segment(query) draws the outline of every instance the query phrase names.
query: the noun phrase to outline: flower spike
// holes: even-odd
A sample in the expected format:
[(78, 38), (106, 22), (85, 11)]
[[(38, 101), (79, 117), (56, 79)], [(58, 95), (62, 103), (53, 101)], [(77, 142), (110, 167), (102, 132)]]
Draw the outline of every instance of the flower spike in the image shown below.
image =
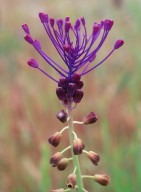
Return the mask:
[[(37, 61), (33, 58), (27, 61), (27, 63), (30, 67), (35, 68), (55, 82), (57, 84), (56, 93), (57, 96), (67, 110), (62, 110), (57, 113), (56, 116), (59, 121), (63, 123), (68, 123), (61, 130), (57, 131), (52, 135), (48, 138), (48, 142), (54, 147), (58, 147), (60, 143), (61, 139), (63, 139), (62, 135), (65, 136), (64, 132), (68, 130), (68, 137), (65, 141), (69, 140), (69, 144), (62, 149), (55, 153), (50, 159), (50, 165), (56, 168), (61, 171), (65, 170), (68, 165), (70, 161), (73, 165), (73, 171), (68, 176), (66, 180), (66, 189), (62, 188), (56, 189), (51, 192), (65, 192), (72, 191), (74, 188), (78, 190), (78, 192), (88, 192), (84, 187), (83, 178), (89, 178), (104, 186), (108, 185), (110, 181), (110, 177), (106, 174), (82, 175), (79, 162), (79, 155), (86, 154), (87, 158), (95, 165), (98, 166), (100, 159), (100, 155), (93, 151), (85, 151), (85, 145), (80, 137), (79, 138), (75, 129), (75, 124), (84, 125), (92, 124), (98, 121), (98, 117), (94, 112), (90, 112), (88, 115), (83, 118), (82, 122), (73, 120), (73, 115), (72, 111), (76, 108), (77, 104), (80, 103), (84, 95), (82, 88), (83, 88), (84, 84), (82, 80), (82, 77), (95, 69), (102, 64), (112, 55), (114, 51), (120, 48), (125, 42), (121, 39), (116, 40), (111, 51), (102, 60), (95, 63), (97, 55), (107, 38), (114, 24), (113, 20), (107, 19), (103, 20), (99, 22), (94, 22), (92, 27), (91, 34), (87, 33), (85, 17), (77, 18), (74, 24), (72, 24), (68, 16), (64, 19), (59, 18), (57, 20), (49, 16), (45, 13), (41, 12), (39, 14), (39, 18), (45, 30), (48, 37), (51, 41), (54, 47), (57, 51), (65, 65), (65, 67), (48, 56), (43, 49), (39, 40), (33, 38), (30, 32), (29, 28), (27, 24), (23, 24), (22, 28), (25, 34), (24, 37), (25, 41), (32, 45), (48, 65), (50, 67), (58, 74), (58, 78), (54, 78), (40, 67)], [(69, 155), (69, 157), (64, 157), (65, 155)]]

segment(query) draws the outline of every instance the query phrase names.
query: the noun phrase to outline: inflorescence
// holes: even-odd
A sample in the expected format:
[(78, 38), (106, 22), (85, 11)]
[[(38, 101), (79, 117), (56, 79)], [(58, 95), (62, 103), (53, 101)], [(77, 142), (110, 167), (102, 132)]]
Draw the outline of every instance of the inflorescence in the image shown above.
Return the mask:
[[(37, 69), (50, 78), (58, 84), (58, 88), (56, 89), (56, 93), (58, 97), (66, 106), (68, 102), (72, 101), (76, 104), (80, 102), (83, 96), (83, 91), (81, 90), (83, 86), (83, 82), (81, 81), (81, 77), (93, 70), (100, 65), (117, 49), (121, 47), (124, 43), (123, 39), (118, 39), (115, 43), (113, 48), (107, 56), (101, 61), (94, 65), (93, 64), (96, 58), (98, 52), (102, 46), (106, 39), (113, 25), (113, 21), (107, 19), (97, 23), (96, 21), (93, 25), (91, 34), (88, 36), (86, 27), (86, 23), (84, 17), (76, 20), (74, 27), (71, 23), (69, 17), (66, 17), (65, 20), (61, 19), (55, 20), (54, 18), (50, 18), (47, 14), (43, 13), (39, 13), (39, 18), (45, 29), (47, 34), (66, 66), (63, 67), (51, 58), (42, 50), (41, 46), (40, 41), (36, 39), (34, 40), (31, 35), (29, 28), (27, 24), (23, 24), (22, 27), (25, 33), (24, 37), (26, 41), (34, 47), (37, 51), (44, 59), (59, 75), (59, 80), (57, 80), (49, 74), (44, 71), (44, 70), (40, 68), (38, 62), (33, 58), (28, 61), (28, 65), (32, 67)], [(101, 37), (99, 42), (96, 47), (94, 47), (95, 43)], [(73, 38), (74, 40), (70, 40)]]
[[(113, 21), (108, 19), (103, 20), (99, 23), (95, 22), (93, 25), (92, 30), (90, 35), (87, 34), (86, 23), (84, 17), (77, 19), (74, 25), (71, 24), (69, 16), (64, 19), (55, 20), (54, 18), (50, 18), (46, 13), (39, 13), (40, 20), (43, 25), (48, 36), (52, 43), (62, 59), (65, 65), (64, 67), (56, 62), (45, 53), (41, 47), (40, 41), (36, 39), (34, 40), (30, 32), (29, 28), (27, 24), (23, 24), (22, 27), (25, 33), (24, 39), (36, 49), (36, 50), (52, 68), (56, 71), (59, 76), (58, 80), (43, 70), (35, 59), (28, 60), (28, 65), (32, 67), (37, 69), (51, 79), (56, 83), (57, 83), (56, 94), (58, 98), (63, 104), (66, 108), (66, 111), (62, 110), (57, 113), (56, 117), (63, 123), (68, 122), (68, 126), (64, 127), (62, 130), (55, 133), (49, 137), (48, 141), (52, 146), (57, 147), (60, 143), (62, 135), (65, 130), (69, 130), (70, 145), (60, 152), (56, 152), (50, 159), (50, 165), (53, 167), (57, 167), (59, 171), (65, 170), (70, 161), (73, 161), (74, 171), (70, 173), (66, 181), (66, 185), (67, 189), (62, 189), (52, 190), (52, 192), (62, 192), (69, 191), (73, 188), (77, 188), (79, 192), (82, 191), (86, 192), (85, 188), (84, 190), (82, 179), (86, 178), (90, 178), (94, 180), (100, 184), (105, 186), (109, 184), (110, 178), (107, 174), (96, 174), (93, 176), (86, 175), (82, 175), (79, 166), (78, 155), (85, 153), (87, 157), (94, 165), (98, 165), (100, 160), (100, 156), (96, 152), (90, 151), (85, 151), (85, 146), (83, 142), (77, 135), (74, 129), (74, 124), (82, 124), (86, 125), (91, 124), (96, 122), (98, 118), (94, 112), (89, 113), (86, 117), (83, 118), (82, 122), (73, 121), (72, 114), (71, 112), (82, 99), (83, 97), (83, 82), (81, 79), (81, 77), (87, 74), (103, 63), (115, 50), (120, 48), (125, 42), (121, 39), (116, 40), (112, 49), (107, 56), (97, 63), (93, 64), (99, 51), (106, 39), (113, 25)], [(69, 150), (71, 150), (72, 157), (68, 158), (64, 157), (64, 153)], [(72, 103), (75, 103), (74, 107), (72, 107)]]

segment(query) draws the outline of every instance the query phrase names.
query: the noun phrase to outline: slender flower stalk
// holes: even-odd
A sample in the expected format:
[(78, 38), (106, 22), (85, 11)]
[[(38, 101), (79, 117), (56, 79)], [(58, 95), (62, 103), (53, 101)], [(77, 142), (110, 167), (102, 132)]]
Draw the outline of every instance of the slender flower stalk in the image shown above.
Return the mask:
[[(61, 171), (65, 170), (72, 159), (73, 165), (73, 170), (68, 176), (66, 180), (66, 189), (62, 188), (51, 191), (60, 192), (71, 191), (71, 189), (76, 188), (80, 192), (88, 192), (84, 187), (83, 180), (85, 178), (91, 178), (98, 183), (105, 186), (109, 184), (110, 178), (107, 174), (97, 174), (93, 176), (82, 175), (80, 167), (79, 157), (83, 152), (93, 164), (95, 166), (99, 165), (100, 158), (99, 154), (92, 151), (88, 151), (84, 150), (85, 146), (82, 140), (78, 137), (74, 126), (75, 124), (84, 125), (88, 125), (97, 122), (98, 118), (94, 112), (91, 112), (80, 121), (73, 121), (73, 111), (76, 107), (78, 103), (80, 103), (84, 95), (82, 89), (84, 85), (82, 77), (95, 69), (102, 64), (118, 49), (124, 44), (124, 41), (121, 39), (116, 40), (109, 54), (105, 56), (102, 60), (95, 63), (96, 57), (107, 38), (112, 28), (114, 23), (112, 20), (106, 19), (99, 22), (94, 22), (90, 35), (87, 33), (86, 24), (84, 17), (78, 18), (73, 26), (68, 16), (64, 19), (59, 19), (49, 18), (48, 14), (40, 12), (39, 14), (39, 18), (45, 30), (47, 35), (51, 41), (61, 58), (65, 66), (65, 68), (60, 64), (53, 59), (48, 56), (42, 48), (39, 40), (33, 38), (30, 32), (30, 30), (27, 24), (23, 24), (22, 28), (25, 33), (24, 40), (34, 47), (48, 65), (55, 70), (58, 76), (54, 77), (40, 67), (37, 61), (33, 58), (29, 59), (27, 63), (29, 66), (36, 69), (46, 76), (52, 80), (57, 84), (56, 93), (57, 97), (62, 103), (66, 110), (62, 110), (58, 112), (56, 116), (58, 120), (62, 123), (68, 123), (68, 125), (63, 128), (50, 136), (48, 141), (53, 147), (57, 147), (61, 142), (63, 138), (64, 131), (69, 131), (69, 138), (70, 146), (63, 148), (61, 152), (57, 152), (51, 157), (50, 161), (51, 167), (57, 167)], [(65, 155), (69, 149), (71, 152), (71, 156), (66, 158)], [(74, 40), (72, 40), (72, 35)], [(98, 43), (96, 42), (100, 39)], [(97, 46), (94, 44), (97, 43)]]
[(83, 184), (83, 182), (81, 176), (81, 172), (79, 163), (78, 156), (74, 155), (73, 148), (74, 135), (73, 132), (74, 132), (73, 119), (71, 106), (70, 102), (67, 108), (68, 115), (69, 119), (68, 121), (69, 131), (69, 136), (71, 148), (72, 157), (73, 161), (74, 167), (76, 167), (76, 178), (78, 189), (79, 192), (82, 192), (84, 187)]

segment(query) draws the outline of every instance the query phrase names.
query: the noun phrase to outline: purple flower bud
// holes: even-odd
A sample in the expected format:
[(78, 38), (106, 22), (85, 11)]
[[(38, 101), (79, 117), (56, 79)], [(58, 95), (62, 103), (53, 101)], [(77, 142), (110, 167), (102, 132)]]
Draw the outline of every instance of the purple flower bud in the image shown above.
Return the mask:
[(109, 20), (107, 19), (103, 21), (104, 26), (104, 30), (106, 30), (110, 31), (112, 27), (114, 22), (112, 21), (114, 20)]
[(79, 74), (74, 73), (74, 74), (71, 75), (71, 78), (72, 82), (76, 83), (80, 81), (81, 77)]
[(30, 34), (29, 28), (27, 24), (23, 24), (22, 26), (22, 30), (23, 29), (25, 33)]
[(95, 123), (98, 119), (98, 118), (94, 112), (90, 112), (87, 116), (83, 118), (83, 122), (85, 125), (90, 124), (91, 124)]
[(81, 20), (77, 19), (75, 24), (74, 27), (75, 30), (79, 30), (80, 28), (80, 21)]
[(53, 134), (48, 140), (49, 143), (55, 147), (57, 147), (59, 145), (62, 135), (60, 132), (57, 132)]
[(54, 18), (50, 18), (50, 23), (51, 27), (54, 27), (55, 22)]
[(76, 90), (76, 84), (74, 83), (69, 83), (67, 87), (67, 91), (68, 95), (72, 97), (74, 94)]
[(83, 16), (81, 19), (82, 24), (85, 26), (85, 18)]
[(51, 156), (50, 163), (52, 167), (56, 167), (61, 159), (62, 157), (62, 156), (61, 152), (59, 152), (55, 153), (52, 157)]
[(63, 19), (59, 19), (56, 21), (56, 25), (57, 24), (59, 28), (62, 28), (63, 24)]
[(70, 174), (67, 179), (66, 186), (69, 188), (74, 188), (76, 184), (76, 175), (74, 174)]
[(48, 15), (44, 13), (40, 12), (39, 15), (39, 17), (42, 23), (47, 22), (48, 24)]
[(59, 81), (58, 86), (61, 87), (66, 88), (68, 84), (68, 78), (67, 77), (63, 77), (59, 79)]
[(24, 37), (24, 38), (28, 43), (33, 44), (34, 42), (34, 41), (30, 35), (28, 34), (27, 33)]
[(98, 164), (100, 160), (100, 156), (96, 153), (92, 151), (89, 151), (87, 154), (87, 156), (94, 165), (98, 165)]
[(59, 100), (65, 100), (66, 96), (66, 93), (64, 89), (60, 87), (59, 86), (56, 90), (57, 98), (58, 96)]
[(62, 110), (58, 112), (56, 116), (62, 123), (65, 123), (67, 120), (67, 113), (63, 110)]
[(95, 174), (94, 176), (94, 180), (98, 183), (104, 186), (107, 186), (108, 185), (110, 181), (110, 177), (106, 174)]
[(80, 103), (81, 99), (82, 99), (84, 94), (83, 93), (82, 91), (78, 90), (76, 90), (73, 96), (73, 101), (76, 103)]
[(77, 89), (81, 89), (82, 88), (84, 84), (83, 81), (80, 81), (76, 83), (76, 87)]
[(68, 158), (62, 158), (59, 162), (57, 166), (58, 170), (62, 171), (63, 170), (67, 167), (69, 161)]
[(36, 60), (35, 59), (31, 59), (27, 62), (28, 64), (28, 65), (34, 68), (38, 68), (38, 64)]
[(71, 23), (70, 22), (66, 22), (65, 25), (65, 32), (68, 33), (71, 27)]
[(82, 152), (85, 147), (85, 145), (83, 144), (81, 139), (78, 138), (74, 140), (73, 143), (73, 149), (74, 155), (78, 155), (83, 153)]
[(125, 42), (121, 39), (118, 39), (115, 44), (114, 47), (114, 49), (117, 49), (121, 47), (124, 43)]
[(70, 17), (68, 15), (65, 19), (65, 22), (69, 22), (70, 21)]
[(70, 45), (66, 43), (63, 45), (63, 47), (65, 52), (69, 53), (71, 50), (71, 45)]
[(93, 34), (94, 36), (97, 35), (97, 34), (101, 28), (101, 25), (97, 23), (94, 23), (93, 30)]

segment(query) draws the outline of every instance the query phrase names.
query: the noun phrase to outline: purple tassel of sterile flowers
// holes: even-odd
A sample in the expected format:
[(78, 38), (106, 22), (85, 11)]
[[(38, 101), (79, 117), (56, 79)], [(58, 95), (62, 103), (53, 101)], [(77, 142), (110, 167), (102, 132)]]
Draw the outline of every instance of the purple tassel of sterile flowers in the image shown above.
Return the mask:
[[(106, 39), (113, 25), (113, 21), (106, 19), (98, 23), (96, 21), (93, 25), (92, 30), (90, 35), (87, 34), (86, 23), (84, 17), (77, 19), (74, 25), (71, 24), (69, 16), (67, 17), (63, 20), (64, 19), (59, 19), (55, 20), (54, 18), (50, 18), (46, 13), (39, 13), (39, 17), (42, 24), (47, 34), (64, 63), (67, 67), (64, 67), (55, 61), (46, 54), (42, 49), (39, 40), (32, 38), (29, 28), (27, 24), (23, 24), (22, 27), (25, 33), (24, 39), (36, 49), (36, 50), (53, 69), (57, 72), (59, 76), (58, 80), (40, 68), (38, 63), (35, 59), (31, 59), (28, 61), (28, 65), (39, 70), (41, 72), (50, 78), (58, 84), (56, 91), (57, 96), (63, 103), (65, 105), (70, 102), (79, 103), (83, 96), (83, 91), (81, 90), (84, 82), (80, 81), (81, 77), (93, 70), (104, 62), (115, 50), (120, 48), (124, 43), (123, 39), (118, 39), (115, 43), (112, 49), (106, 57), (99, 62), (95, 64), (95, 59), (99, 50), (102, 46)], [(95, 43), (99, 38), (101, 38), (99, 42), (96, 47), (94, 47)], [(75, 40), (73, 42), (71, 36), (73, 35)], [(74, 81), (74, 77), (79, 79), (75, 80)]]

